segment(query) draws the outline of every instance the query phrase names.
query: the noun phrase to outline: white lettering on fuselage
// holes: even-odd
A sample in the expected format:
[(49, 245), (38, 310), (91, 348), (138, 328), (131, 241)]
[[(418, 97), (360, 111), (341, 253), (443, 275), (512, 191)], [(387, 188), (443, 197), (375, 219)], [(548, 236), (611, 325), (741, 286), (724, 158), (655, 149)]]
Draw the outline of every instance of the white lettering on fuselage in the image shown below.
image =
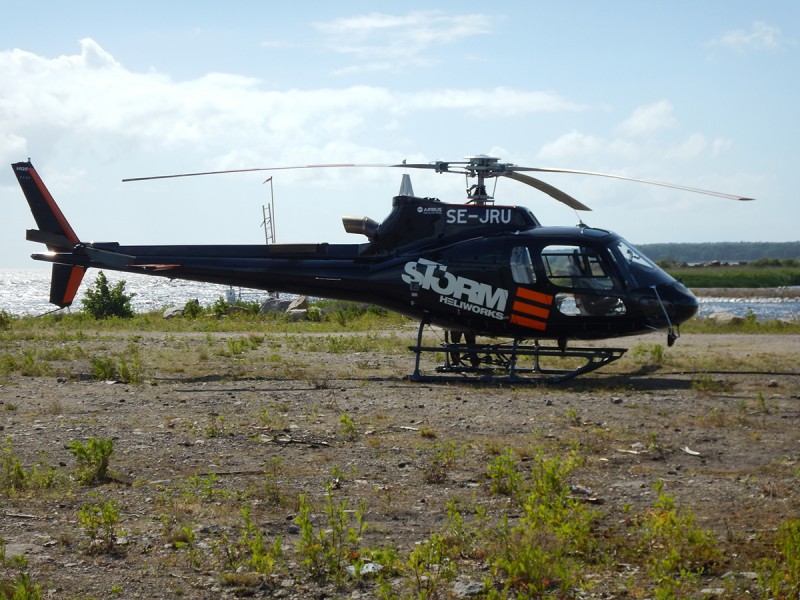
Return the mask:
[(491, 285), (449, 273), (447, 266), (421, 258), (417, 261), (406, 262), (404, 269), (405, 273), (401, 277), (404, 282), (410, 285), (416, 284), (422, 289), (431, 291), (439, 295), (440, 302), (459, 309), (465, 310), (500, 320), (504, 319), (504, 312), (508, 298), (508, 290), (501, 288), (493, 288)]
[(446, 220), (447, 224), (472, 224), (476, 223), (483, 224), (507, 224), (511, 222), (511, 209), (489, 208), (478, 209), (472, 208), (455, 208), (446, 210)]

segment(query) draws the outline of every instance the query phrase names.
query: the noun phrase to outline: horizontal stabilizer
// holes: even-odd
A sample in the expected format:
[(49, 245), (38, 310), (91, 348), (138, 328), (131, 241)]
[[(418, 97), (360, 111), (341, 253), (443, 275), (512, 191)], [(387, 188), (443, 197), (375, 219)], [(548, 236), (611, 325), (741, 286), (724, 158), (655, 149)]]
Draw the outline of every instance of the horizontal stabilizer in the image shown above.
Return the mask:
[(53, 248), (61, 250), (71, 250), (74, 246), (67, 237), (61, 234), (37, 230), (26, 230), (26, 240), (46, 244), (49, 248)]

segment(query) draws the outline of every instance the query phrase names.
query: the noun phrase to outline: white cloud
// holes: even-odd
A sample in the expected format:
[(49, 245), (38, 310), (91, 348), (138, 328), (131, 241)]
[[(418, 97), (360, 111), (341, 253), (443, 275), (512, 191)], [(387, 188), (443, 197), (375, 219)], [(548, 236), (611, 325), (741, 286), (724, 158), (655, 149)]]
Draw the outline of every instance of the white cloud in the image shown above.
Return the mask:
[(688, 159), (696, 158), (704, 154), (709, 146), (708, 140), (703, 135), (695, 133), (690, 136), (677, 146), (667, 150), (666, 154), (667, 158)]
[(401, 110), (427, 110), (431, 109), (464, 110), (476, 116), (503, 116), (512, 117), (530, 113), (564, 111), (582, 111), (588, 106), (570, 101), (551, 92), (520, 90), (502, 87), (492, 89), (457, 89), (424, 91), (400, 96), (397, 108)]
[(630, 116), (618, 126), (618, 131), (625, 136), (639, 136), (652, 134), (663, 129), (674, 127), (679, 121), (674, 117), (672, 104), (666, 100), (662, 100), (653, 104), (636, 108)]
[(537, 155), (537, 158), (545, 161), (570, 162), (574, 159), (582, 160), (601, 151), (606, 144), (602, 139), (595, 136), (574, 131), (563, 135), (554, 141), (544, 144)]
[(262, 160), (283, 160), (283, 148), (320, 148), (331, 142), (352, 143), (384, 130), (403, 126), (397, 120), (428, 111), (455, 111), (474, 116), (510, 118), (538, 112), (577, 111), (586, 107), (552, 93), (500, 87), (492, 89), (438, 89), (401, 93), (375, 86), (280, 91), (264, 90), (259, 79), (215, 72), (189, 81), (177, 81), (157, 72), (138, 73), (127, 70), (93, 40), (84, 39), (79, 54), (51, 59), (20, 51), (0, 52), (0, 75), (6, 84), (0, 90), (0, 130), (8, 140), (14, 140), (15, 153), (30, 151), (58, 144), (61, 137), (75, 146), (62, 150), (104, 153), (140, 151), (203, 153), (209, 163), (229, 155), (234, 147), (238, 153), (258, 155)]
[(447, 15), (440, 11), (415, 11), (402, 16), (378, 13), (315, 23), (315, 28), (327, 37), (323, 45), (330, 51), (351, 56), (363, 64), (339, 71), (346, 72), (356, 70), (388, 70), (400, 65), (433, 65), (436, 60), (422, 56), (429, 49), (446, 45), (474, 36), (490, 33), (494, 17), (482, 14)]
[(780, 45), (782, 36), (780, 29), (760, 21), (754, 21), (749, 30), (738, 29), (727, 32), (719, 36), (708, 42), (707, 46), (727, 48), (736, 50), (777, 48)]

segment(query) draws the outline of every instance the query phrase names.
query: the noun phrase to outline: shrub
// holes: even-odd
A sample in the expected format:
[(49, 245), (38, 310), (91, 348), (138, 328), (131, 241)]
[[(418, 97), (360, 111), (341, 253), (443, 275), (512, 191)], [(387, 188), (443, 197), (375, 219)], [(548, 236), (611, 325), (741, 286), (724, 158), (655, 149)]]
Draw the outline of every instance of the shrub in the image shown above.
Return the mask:
[(118, 504), (112, 499), (96, 504), (86, 504), (81, 507), (78, 513), (78, 519), (85, 533), (89, 539), (89, 552), (94, 553), (114, 553), (118, 551), (117, 537), (125, 533), (118, 526), (120, 516)]
[(203, 310), (198, 300), (196, 298), (191, 300), (187, 301), (184, 307), (183, 316), (187, 318), (196, 318), (202, 315)]
[(77, 465), (76, 478), (80, 483), (88, 484), (107, 481), (109, 477), (108, 470), (110, 457), (113, 452), (114, 442), (112, 438), (91, 438), (84, 444), (75, 439), (69, 443), (66, 448), (77, 458)]
[(109, 283), (104, 273), (100, 271), (92, 287), (86, 290), (86, 294), (82, 301), (84, 310), (97, 319), (103, 319), (112, 317), (129, 318), (134, 316), (130, 303), (135, 294), (125, 294), (125, 281), (118, 281), (113, 287), (109, 287)]

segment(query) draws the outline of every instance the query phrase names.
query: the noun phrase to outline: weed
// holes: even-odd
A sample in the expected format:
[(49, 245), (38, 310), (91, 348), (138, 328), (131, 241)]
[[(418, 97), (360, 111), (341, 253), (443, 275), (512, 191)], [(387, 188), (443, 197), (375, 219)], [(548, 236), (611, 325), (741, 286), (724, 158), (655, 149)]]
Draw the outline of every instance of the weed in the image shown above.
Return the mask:
[(62, 479), (53, 467), (46, 466), (44, 460), (39, 460), (27, 471), (14, 453), (10, 436), (6, 436), (4, 443), (0, 450), (0, 493), (10, 496), (24, 490), (41, 490), (54, 488), (61, 483)]
[(652, 454), (654, 460), (662, 460), (666, 457), (667, 451), (666, 449), (659, 439), (657, 432), (649, 432), (648, 436), (649, 440), (647, 447), (648, 452)]
[(523, 504), (524, 514), (517, 525), (511, 526), (504, 515), (497, 532), (496, 550), (492, 562), (495, 574), (503, 580), (504, 589), (520, 597), (538, 597), (558, 591), (564, 593), (579, 582), (581, 575), (581, 562), (577, 559), (593, 550), (594, 542), (590, 531), (595, 514), (570, 496), (567, 477), (579, 462), (573, 453), (564, 458), (558, 457), (549, 460), (538, 456), (534, 458), (531, 485), (526, 491)]
[(438, 437), (438, 433), (436, 429), (429, 427), (421, 427), (419, 433), (422, 438), (430, 439), (434, 439)]
[(492, 460), (487, 468), (487, 473), (491, 481), (490, 486), (493, 493), (511, 497), (518, 497), (522, 489), (523, 484), (522, 475), (517, 471), (516, 464), (512, 451), (509, 448), (504, 453), (496, 457)]
[(265, 463), (265, 474), (263, 486), (263, 490), (266, 502), (272, 506), (280, 506), (285, 502), (279, 485), (278, 478), (282, 471), (282, 465), (280, 457), (273, 457)]
[(663, 491), (663, 481), (659, 480), (653, 487), (659, 495), (653, 506), (639, 521), (641, 536), (642, 551), (649, 557), (648, 572), (655, 581), (667, 588), (680, 588), (680, 581), (674, 578), (676, 574), (685, 579), (690, 579), (692, 575), (704, 574), (721, 563), (722, 556), (715, 538), (711, 533), (702, 529), (695, 525), (695, 515), (689, 510), (678, 510), (673, 496)]
[(10, 329), (14, 318), (11, 314), (3, 310), (0, 310), (0, 330), (6, 330)]
[(114, 447), (114, 441), (110, 438), (89, 438), (85, 444), (75, 440), (71, 441), (67, 446), (68, 451), (76, 457), (77, 463), (77, 469), (75, 473), (76, 480), (81, 483), (87, 485), (94, 483), (102, 483), (109, 480), (109, 463)]
[(244, 525), (240, 534), (239, 543), (245, 550), (247, 554), (247, 566), (264, 577), (272, 575), (282, 554), (282, 548), (283, 536), (277, 536), (270, 547), (266, 544), (264, 534), (256, 529), (251, 520), (249, 508), (242, 508), (241, 513), (244, 521)]
[(277, 415), (269, 409), (276, 407), (274, 403), (269, 407), (261, 407), (258, 416), (258, 418), (262, 426), (268, 430), (283, 430), (286, 426), (286, 418), (282, 415)]
[(733, 387), (733, 383), (728, 381), (716, 380), (707, 373), (703, 373), (691, 381), (691, 388), (696, 391), (703, 393), (725, 392), (730, 391)]
[(112, 357), (106, 356), (93, 356), (91, 359), (91, 367), (92, 379), (100, 381), (107, 381), (116, 380), (118, 376), (116, 362)]
[(293, 521), (300, 527), (300, 538), (296, 544), (303, 565), (311, 576), (322, 581), (331, 580), (337, 583), (343, 581), (347, 573), (346, 568), (360, 556), (360, 544), (366, 525), (365, 517), (366, 505), (364, 499), (353, 513), (356, 523), (352, 526), (347, 501), (334, 501), (332, 485), (326, 488), (324, 508), (326, 527), (315, 530), (311, 516), (311, 505), (306, 495), (301, 493), (298, 500), (299, 504), (298, 515)]
[(83, 504), (78, 513), (78, 520), (86, 535), (89, 539), (89, 553), (115, 553), (119, 551), (118, 536), (124, 535), (124, 531), (118, 528), (119, 516), (119, 507), (114, 499), (94, 504)]
[(462, 456), (464, 452), (464, 448), (460, 448), (453, 442), (449, 442), (442, 444), (434, 444), (434, 445), (427, 464), (424, 469), (423, 475), (425, 483), (442, 483), (447, 480), (448, 474), (458, 458)]
[(653, 343), (639, 342), (631, 349), (630, 353), (635, 363), (643, 369), (654, 370), (662, 365), (665, 357), (664, 352), (664, 348), (661, 344)]
[(122, 357), (119, 358), (119, 367), (118, 372), (120, 380), (126, 383), (141, 383), (143, 378), (142, 369), (138, 352), (135, 348), (131, 351), (129, 347), (131, 354), (131, 365)]
[(354, 422), (348, 413), (343, 413), (339, 419), (339, 433), (342, 438), (349, 441), (354, 441), (357, 437), (357, 430)]
[(794, 518), (781, 524), (777, 532), (774, 544), (775, 550), (775, 555), (761, 561), (760, 567), (763, 574), (759, 575), (759, 583), (771, 598), (797, 598), (800, 594), (800, 519)]
[[(0, 575), (0, 598), (11, 600), (39, 600), (43, 597), (42, 586), (34, 583), (29, 573), (25, 572), (18, 572), (10, 579), (4, 574)], [(0, 566), (5, 567), (9, 562), (13, 565), (15, 562), (16, 556), (9, 561), (5, 559), (5, 543), (0, 537)]]
[(214, 438), (221, 437), (227, 434), (227, 431), (224, 417), (220, 415), (215, 415), (213, 414), (209, 416), (209, 422), (203, 431), (207, 438)]
[(447, 596), (446, 585), (455, 577), (455, 565), (450, 554), (446, 537), (435, 531), (428, 539), (420, 543), (411, 551), (406, 564), (407, 571), (411, 573), (414, 597), (421, 599), (432, 599)]
[(188, 478), (186, 485), (182, 488), (181, 493), (186, 500), (191, 501), (198, 498), (209, 502), (220, 499), (229, 499), (230, 493), (226, 490), (217, 486), (219, 478), (216, 474), (211, 473), (203, 477), (199, 475), (194, 475)]
[(18, 458), (15, 456), (11, 441), (11, 437), (7, 435), (5, 438), (5, 442), (0, 453), (0, 492), (5, 494), (26, 488), (28, 477)]
[(579, 427), (583, 424), (582, 420), (574, 408), (569, 408), (566, 412), (566, 416), (567, 420), (572, 426)]

